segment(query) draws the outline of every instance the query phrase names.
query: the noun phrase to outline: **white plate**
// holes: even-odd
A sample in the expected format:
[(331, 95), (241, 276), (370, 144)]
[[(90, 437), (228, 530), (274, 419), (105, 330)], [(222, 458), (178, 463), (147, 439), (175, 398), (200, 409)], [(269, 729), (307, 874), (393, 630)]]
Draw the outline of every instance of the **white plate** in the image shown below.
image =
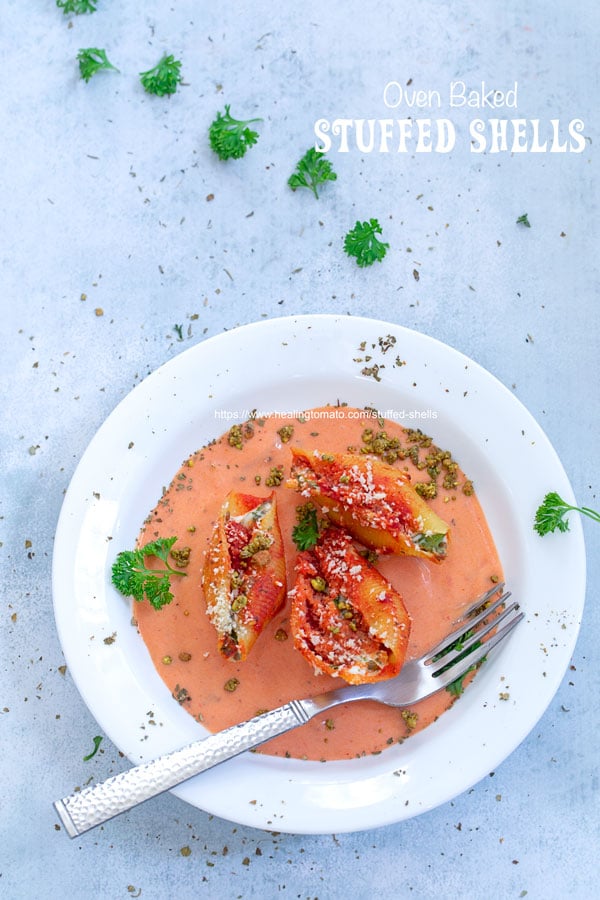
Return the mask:
[[(526, 611), (526, 618), (499, 653), (491, 658), (457, 704), (431, 727), (378, 756), (324, 764), (247, 753), (182, 785), (173, 792), (192, 805), (240, 824), (293, 833), (323, 833), (362, 830), (410, 818), (452, 799), (492, 771), (520, 744), (544, 713), (566, 671), (577, 638), (585, 592), (585, 557), (581, 524), (574, 516), (569, 533), (539, 537), (532, 528), (534, 514), (546, 491), (556, 490), (569, 502), (574, 502), (572, 489), (556, 454), (538, 424), (508, 390), (475, 362), (440, 342), (397, 325), (369, 319), (329, 316), (305, 316), (270, 320), (233, 330), (194, 346), (158, 369), (126, 397), (101, 427), (84, 454), (67, 493), (57, 529), (53, 567), (55, 618), (68, 665), (84, 700), (106, 734), (136, 764), (203, 736), (204, 730), (173, 699), (156, 672), (135, 629), (130, 626), (130, 604), (110, 586), (110, 568), (118, 550), (133, 546), (142, 522), (181, 463), (193, 451), (229, 428), (226, 412), (299, 410), (339, 401), (393, 411), (402, 424), (421, 427), (451, 452), (473, 479), (499, 551), (509, 586)], [(361, 342), (365, 341), (380, 380), (363, 373)], [(395, 336), (396, 346), (384, 353), (377, 339)], [(394, 366), (396, 355), (406, 364)]]

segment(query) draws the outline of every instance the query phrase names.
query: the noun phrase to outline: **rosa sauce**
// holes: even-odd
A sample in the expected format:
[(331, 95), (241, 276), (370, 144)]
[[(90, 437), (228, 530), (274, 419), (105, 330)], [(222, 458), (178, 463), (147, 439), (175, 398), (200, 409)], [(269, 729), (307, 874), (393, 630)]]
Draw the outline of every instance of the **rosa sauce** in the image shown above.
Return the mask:
[[(398, 438), (403, 448), (412, 449), (412, 455), (393, 464), (408, 471), (414, 483), (430, 480), (425, 460), (432, 451), (420, 431), (411, 431), (391, 421), (380, 422), (371, 412), (345, 407), (323, 407), (298, 418), (274, 416), (243, 423), (188, 457), (140, 530), (139, 545), (160, 537), (178, 536), (173, 549), (191, 548), (185, 577), (171, 577), (172, 603), (157, 611), (146, 602), (134, 603), (134, 620), (155, 666), (177, 702), (213, 733), (295, 699), (308, 697), (345, 685), (342, 679), (317, 673), (293, 646), (288, 601), (265, 628), (244, 663), (224, 659), (217, 650), (217, 634), (206, 613), (201, 578), (206, 549), (223, 500), (231, 490), (267, 497), (275, 489), (279, 521), (285, 546), (288, 591), (294, 586), (296, 549), (291, 537), (297, 509), (306, 499), (284, 484), (290, 472), (291, 446), (333, 452), (362, 452), (366, 431)], [(444, 487), (444, 467), (437, 478), (437, 497), (426, 502), (451, 526), (447, 555), (440, 563), (409, 557), (380, 556), (375, 565), (402, 596), (412, 621), (406, 661), (420, 657), (452, 630), (457, 618), (503, 574), (500, 561), (481, 506), (459, 467), (453, 472), (455, 487)], [(329, 710), (304, 725), (261, 746), (260, 753), (316, 760), (348, 759), (376, 753), (426, 727), (451, 706), (457, 697), (444, 690), (404, 711), (362, 700)]]

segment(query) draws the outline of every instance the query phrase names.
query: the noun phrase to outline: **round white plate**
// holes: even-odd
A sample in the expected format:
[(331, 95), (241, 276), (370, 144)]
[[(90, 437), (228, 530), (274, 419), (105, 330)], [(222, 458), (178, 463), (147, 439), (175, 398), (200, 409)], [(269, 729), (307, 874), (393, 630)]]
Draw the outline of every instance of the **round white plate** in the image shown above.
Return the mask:
[[(572, 488), (552, 446), (535, 420), (505, 387), (472, 360), (436, 340), (394, 324), (367, 319), (323, 315), (275, 319), (235, 329), (194, 346), (155, 371), (120, 403), (93, 438), (72, 479), (58, 523), (53, 564), (55, 618), (67, 663), (86, 704), (110, 739), (136, 764), (200, 738), (205, 730), (174, 701), (149, 660), (144, 644), (130, 622), (130, 603), (111, 586), (110, 569), (117, 552), (133, 546), (142, 522), (181, 463), (193, 451), (219, 435), (252, 410), (290, 412), (337, 402), (374, 407), (410, 427), (420, 427), (449, 449), (473, 480), (499, 550), (509, 588), (527, 616), (499, 652), (491, 657), (456, 705), (428, 729), (374, 757), (323, 764), (247, 753), (185, 783), (173, 793), (202, 809), (240, 824), (293, 833), (329, 833), (368, 829), (416, 816), (460, 794), (497, 767), (529, 733), (547, 708), (566, 671), (577, 638), (585, 592), (585, 557), (581, 524), (574, 516), (569, 533), (538, 537), (532, 526), (535, 510), (548, 490), (556, 490), (569, 502), (574, 502)], [(386, 350), (390, 334), (397, 342)]]

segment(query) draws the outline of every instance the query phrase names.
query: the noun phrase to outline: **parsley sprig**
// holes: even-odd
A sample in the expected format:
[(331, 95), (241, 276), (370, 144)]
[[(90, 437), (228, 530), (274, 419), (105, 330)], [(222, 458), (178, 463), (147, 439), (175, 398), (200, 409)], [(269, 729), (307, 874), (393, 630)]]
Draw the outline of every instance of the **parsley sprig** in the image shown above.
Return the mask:
[(144, 72), (140, 73), (140, 80), (146, 92), (160, 96), (175, 94), (178, 85), (183, 80), (180, 72), (181, 66), (181, 61), (175, 59), (173, 55), (164, 54), (160, 61), (152, 68)]
[[(472, 664), (463, 674), (447, 685), (445, 689), (453, 696), (457, 697), (461, 696), (464, 691), (464, 681), (468, 674), (479, 668), (485, 660), (484, 657), (476, 663)], [(475, 629), (470, 629), (465, 632), (455, 641), (441, 653), (434, 657), (433, 662), (441, 660), (452, 651), (460, 653), (463, 650), (465, 643), (473, 637), (475, 633)], [(461, 656), (459, 655), (451, 665), (455, 665), (459, 661), (481, 646), (481, 641), (477, 641)], [(440, 668), (440, 673), (444, 672), (449, 666)]]
[(461, 696), (464, 691), (464, 682), (467, 676), (472, 672), (478, 669), (485, 661), (485, 656), (479, 662), (470, 666), (462, 675), (446, 686), (446, 691), (453, 696), (457, 697)]
[(118, 69), (109, 61), (105, 50), (98, 48), (83, 48), (79, 50), (77, 57), (81, 76), (87, 83), (96, 72), (102, 70), (111, 70), (118, 71)]
[(97, 0), (56, 0), (56, 6), (62, 9), (64, 15), (71, 14), (80, 15), (82, 14), (95, 12), (97, 9)]
[(564, 501), (557, 492), (550, 492), (545, 495), (543, 502), (536, 511), (534, 522), (534, 528), (541, 537), (558, 529), (562, 532), (569, 531), (569, 523), (565, 516), (572, 511), (579, 512), (600, 523), (600, 513), (590, 508), (573, 506)]
[(419, 547), (428, 552), (432, 552), (441, 555), (445, 554), (447, 535), (443, 533), (418, 533), (413, 536), (414, 541)]
[(344, 249), (348, 255), (355, 257), (358, 266), (363, 267), (370, 266), (376, 261), (381, 261), (385, 256), (390, 244), (379, 241), (377, 235), (382, 233), (381, 225), (376, 218), (372, 218), (368, 221), (357, 221), (353, 229), (348, 232), (344, 240)]
[(337, 174), (333, 171), (331, 162), (321, 153), (312, 146), (298, 162), (295, 171), (288, 180), (288, 184), (294, 192), (300, 187), (305, 187), (312, 191), (316, 199), (319, 197), (317, 186), (337, 179)]
[(247, 126), (263, 120), (257, 118), (246, 120), (239, 120), (230, 115), (230, 104), (225, 104), (225, 113), (218, 112), (209, 129), (209, 141), (211, 148), (221, 160), (238, 159), (244, 156), (248, 149), (258, 141), (258, 133)]
[[(143, 601), (145, 597), (155, 609), (160, 609), (171, 602), (173, 598), (170, 579), (172, 575), (184, 576), (188, 573), (173, 568), (168, 561), (168, 555), (177, 537), (160, 538), (132, 551), (123, 551), (119, 553), (112, 567), (112, 583), (124, 596), (133, 596), (136, 601)], [(144, 559), (149, 556), (155, 556), (165, 564), (165, 569), (153, 569), (146, 566)]]
[(296, 508), (297, 523), (292, 530), (292, 538), (299, 551), (309, 550), (317, 543), (319, 536), (319, 527), (316, 509), (310, 502)]

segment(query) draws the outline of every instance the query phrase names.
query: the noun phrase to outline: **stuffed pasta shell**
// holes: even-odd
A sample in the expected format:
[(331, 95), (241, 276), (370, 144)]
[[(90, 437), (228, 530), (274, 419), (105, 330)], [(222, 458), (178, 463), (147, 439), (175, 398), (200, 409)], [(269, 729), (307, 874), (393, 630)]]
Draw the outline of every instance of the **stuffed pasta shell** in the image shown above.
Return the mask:
[(224, 657), (235, 660), (244, 660), (265, 626), (282, 606), (286, 593), (286, 578), (283, 543), (277, 516), (275, 495), (262, 498), (232, 491), (225, 499), (213, 531), (205, 560), (202, 581), (207, 613), (217, 632), (219, 651)]
[(297, 579), (291, 594), (291, 625), (295, 647), (318, 671), (339, 677), (352, 684), (380, 681), (397, 675), (403, 665), (410, 633), (410, 619), (401, 596), (389, 583), (356, 549), (349, 534), (339, 527), (331, 526), (325, 529), (318, 542), (311, 550), (300, 552), (296, 566)]
[(288, 485), (310, 499), (330, 521), (347, 529), (353, 537), (365, 546), (379, 552), (420, 557), (440, 561), (446, 554), (450, 526), (436, 514), (416, 491), (407, 472), (385, 463), (374, 457), (363, 455), (326, 453), (318, 451), (308, 452), (294, 447), (291, 474)]

